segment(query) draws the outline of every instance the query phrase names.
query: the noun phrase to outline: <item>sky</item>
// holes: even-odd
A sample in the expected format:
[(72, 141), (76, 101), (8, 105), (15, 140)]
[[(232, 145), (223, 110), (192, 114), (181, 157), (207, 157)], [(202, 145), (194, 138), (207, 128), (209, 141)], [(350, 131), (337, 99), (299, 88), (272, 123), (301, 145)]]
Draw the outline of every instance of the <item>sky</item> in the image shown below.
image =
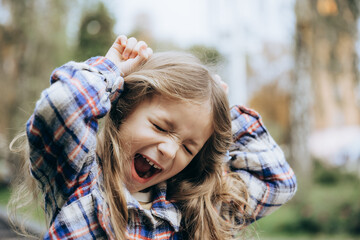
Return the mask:
[(290, 69), (292, 63), (285, 59), (289, 64), (281, 64), (276, 68), (272, 67), (261, 57), (264, 50), (264, 43), (274, 43), (278, 45), (288, 45), (292, 44), (295, 23), (294, 6), (294, 0), (178, 0), (133, 0), (129, 1), (123, 0), (112, 1), (108, 0), (103, 0), (116, 20), (115, 30), (116, 34), (123, 34), (127, 35), (132, 32), (139, 20), (139, 15), (146, 15), (149, 19), (144, 23), (148, 25), (153, 36), (160, 41), (169, 41), (185, 49), (195, 44), (201, 44), (216, 47), (227, 60), (227, 64), (222, 68), (222, 72), (219, 73), (230, 86), (229, 99), (231, 104), (246, 104), (251, 85), (247, 86), (246, 58), (250, 56), (252, 64), (263, 67), (259, 72), (266, 74), (261, 78), (266, 81)]
[(161, 39), (168, 40), (184, 45), (188, 44), (196, 39), (203, 41), (209, 35), (206, 20), (206, 9), (205, 4), (206, 0), (198, 0), (194, 1), (188, 0), (177, 1), (155, 0), (134, 0), (130, 1), (114, 1), (109, 4), (114, 5), (109, 9), (116, 9), (116, 14), (113, 15), (118, 19), (115, 31), (120, 33), (122, 32), (129, 33), (135, 26), (139, 14), (145, 14), (150, 17), (150, 21), (149, 25), (152, 26), (152, 31), (155, 36)]
[[(264, 74), (260, 77), (265, 81), (270, 80), (290, 68), (292, 63), (286, 59), (279, 64), (272, 63), (272, 68), (262, 57), (265, 42), (280, 45), (287, 45), (292, 44), (295, 23), (294, 6), (295, 0), (101, 0), (107, 5), (109, 10), (116, 20), (115, 33), (129, 35), (139, 23), (139, 15), (147, 16), (147, 20), (141, 24), (147, 25), (153, 37), (160, 42), (170, 42), (185, 49), (195, 44), (201, 44), (216, 47), (229, 62), (223, 69), (222, 78), (229, 83), (231, 89), (243, 89), (242, 93), (230, 91), (230, 102), (237, 103), (245, 103), (251, 86), (247, 86), (246, 66), (247, 62), (259, 67), (256, 72)], [(69, 12), (70, 27), (67, 29), (70, 43), (77, 37), (78, 25), (81, 15), (81, 9), (72, 8)], [(0, 23), (7, 20), (8, 16), (0, 8)], [(99, 0), (79, 0), (86, 4), (95, 3)], [(246, 57), (251, 59), (247, 61)]]
[[(248, 52), (257, 52), (263, 41), (286, 43), (291, 42), (294, 29), (295, 17), (293, 11), (294, 0), (181, 0), (101, 0), (108, 6), (110, 11), (116, 20), (115, 31), (118, 34), (130, 34), (138, 22), (138, 16), (143, 13), (149, 17), (149, 25), (154, 36), (161, 41), (170, 41), (175, 43), (181, 47), (185, 47), (199, 43), (210, 45), (216, 45), (219, 36), (223, 35), (231, 28), (239, 29), (241, 39)], [(0, 23), (5, 23), (9, 17), (9, 13), (0, 8)], [(72, 13), (69, 19), (74, 23), (78, 22), (79, 11), (71, 10)], [(78, 29), (68, 29), (71, 38)]]
[(259, 41), (289, 42), (291, 40), (295, 18), (293, 11), (294, 0), (184, 0), (133, 0), (129, 1), (121, 0), (114, 1), (106, 0), (105, 2), (117, 20), (115, 28), (115, 32), (119, 34), (124, 33), (130, 33), (136, 24), (139, 14), (145, 14), (149, 16), (149, 24), (152, 28), (152, 32), (157, 38), (174, 42), (182, 46), (188, 46), (195, 43), (214, 44), (214, 35), (219, 31), (225, 30), (232, 26), (242, 29), (243, 40), (249, 48), (256, 50)]

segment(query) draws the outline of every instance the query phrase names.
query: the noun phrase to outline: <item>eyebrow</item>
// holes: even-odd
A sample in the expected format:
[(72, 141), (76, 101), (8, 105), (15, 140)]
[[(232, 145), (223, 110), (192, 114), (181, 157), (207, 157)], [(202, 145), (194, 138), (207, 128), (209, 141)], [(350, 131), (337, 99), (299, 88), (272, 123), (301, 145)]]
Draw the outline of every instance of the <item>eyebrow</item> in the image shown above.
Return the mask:
[(167, 126), (170, 130), (172, 132), (176, 129), (174, 124), (172, 124), (174, 123), (165, 118), (163, 118), (163, 120)]

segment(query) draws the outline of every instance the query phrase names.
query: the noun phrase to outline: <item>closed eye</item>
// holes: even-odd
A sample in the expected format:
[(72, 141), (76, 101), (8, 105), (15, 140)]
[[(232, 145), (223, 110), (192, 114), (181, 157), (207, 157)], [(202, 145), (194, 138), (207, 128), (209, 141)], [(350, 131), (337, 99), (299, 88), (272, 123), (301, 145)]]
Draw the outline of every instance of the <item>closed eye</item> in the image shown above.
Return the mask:
[(191, 155), (193, 155), (191, 151), (185, 146), (187, 145), (183, 145), (184, 149)]
[(156, 124), (153, 124), (156, 129), (162, 132), (167, 132), (167, 131)]

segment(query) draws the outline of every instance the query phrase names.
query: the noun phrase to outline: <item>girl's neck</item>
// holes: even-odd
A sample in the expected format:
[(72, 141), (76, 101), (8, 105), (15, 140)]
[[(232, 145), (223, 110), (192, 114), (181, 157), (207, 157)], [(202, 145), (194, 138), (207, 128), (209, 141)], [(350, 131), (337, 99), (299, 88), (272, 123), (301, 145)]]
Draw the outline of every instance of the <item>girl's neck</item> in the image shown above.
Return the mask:
[(148, 192), (139, 191), (141, 192), (132, 193), (132, 195), (135, 199), (141, 203), (147, 203), (151, 202), (151, 191), (146, 191)]

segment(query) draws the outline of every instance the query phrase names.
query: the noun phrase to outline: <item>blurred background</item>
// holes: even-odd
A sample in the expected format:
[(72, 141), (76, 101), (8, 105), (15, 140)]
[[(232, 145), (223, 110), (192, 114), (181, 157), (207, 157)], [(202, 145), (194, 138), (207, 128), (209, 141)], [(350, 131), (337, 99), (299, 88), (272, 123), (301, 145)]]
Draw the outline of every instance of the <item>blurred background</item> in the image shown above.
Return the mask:
[(275, 213), (259, 221), (253, 226), (260, 239), (360, 239), (360, 93), (359, 60), (360, 2), (356, 0), (245, 0), (158, 0), (104, 1), (86, 0), (0, 0), (0, 202), (4, 207), (9, 197), (9, 187), (18, 167), (18, 156), (9, 152), (9, 143), (24, 127), (42, 90), (49, 86), (49, 77), (53, 69), (71, 60), (83, 61), (92, 56), (104, 55), (118, 34), (124, 34), (146, 41), (155, 51), (178, 50), (191, 52), (215, 69), (230, 86), (229, 97), (231, 104), (243, 104), (253, 108), (261, 114), (264, 122), (271, 134), (284, 150), (298, 177), (299, 190), (295, 198)]

